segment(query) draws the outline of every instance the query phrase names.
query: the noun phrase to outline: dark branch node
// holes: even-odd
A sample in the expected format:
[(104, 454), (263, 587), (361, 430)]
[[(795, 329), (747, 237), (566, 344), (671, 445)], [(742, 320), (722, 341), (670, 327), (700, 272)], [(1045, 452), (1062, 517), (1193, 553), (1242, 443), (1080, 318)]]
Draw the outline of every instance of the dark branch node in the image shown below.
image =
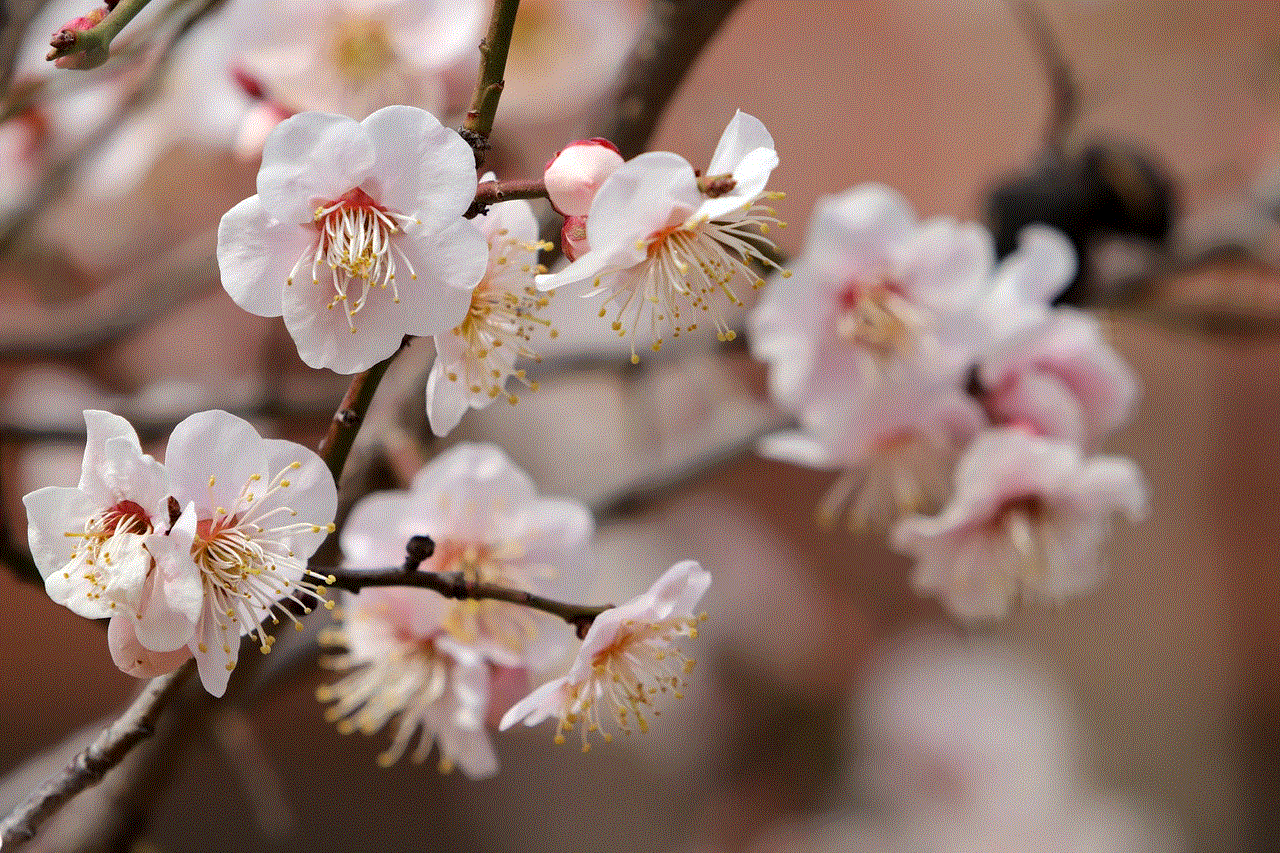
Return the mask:
[(431, 557), (434, 553), (435, 543), (428, 535), (414, 535), (406, 545), (406, 558), (403, 568), (406, 573), (417, 571), (421, 563)]

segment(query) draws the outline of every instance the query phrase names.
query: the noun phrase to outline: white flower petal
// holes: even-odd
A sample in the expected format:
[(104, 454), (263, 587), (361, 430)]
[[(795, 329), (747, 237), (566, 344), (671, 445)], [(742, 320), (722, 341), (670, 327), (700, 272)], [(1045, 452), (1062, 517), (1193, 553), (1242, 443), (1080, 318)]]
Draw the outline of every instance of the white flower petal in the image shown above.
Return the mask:
[(273, 219), (286, 223), (300, 224), (312, 222), (317, 205), (326, 204), (363, 183), (372, 173), (376, 157), (375, 145), (367, 131), (357, 122), (347, 117), (315, 112), (303, 112), (282, 121), (271, 133), (264, 144), (262, 164), (256, 181), (261, 205)]
[(318, 233), (313, 226), (279, 222), (270, 216), (255, 195), (240, 202), (221, 218), (218, 235), (218, 263), (223, 287), (240, 308), (258, 316), (275, 317), (281, 314), (281, 293), (292, 276), (300, 286), (309, 283), (312, 277), (312, 264)]

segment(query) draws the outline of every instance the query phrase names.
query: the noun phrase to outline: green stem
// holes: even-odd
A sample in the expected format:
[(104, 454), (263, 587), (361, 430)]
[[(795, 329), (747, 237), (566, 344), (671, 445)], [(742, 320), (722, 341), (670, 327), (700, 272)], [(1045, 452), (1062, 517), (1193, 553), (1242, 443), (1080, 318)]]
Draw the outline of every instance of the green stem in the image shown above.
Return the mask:
[(488, 148), (488, 138), (491, 132), (498, 104), (504, 84), (504, 73), (516, 16), (520, 0), (499, 0), (494, 4), (487, 36), (480, 44), (481, 69), (471, 106), (466, 115), (462, 128), (462, 135), (472, 146), (475, 151), (478, 169), (483, 163), (483, 151)]
[(150, 0), (122, 0), (96, 25), (86, 30), (74, 31), (64, 29), (55, 34), (51, 50), (45, 59), (54, 60), (81, 53), (93, 58), (89, 64), (81, 64), (76, 68), (84, 69), (95, 67), (106, 61), (112, 41), (137, 14), (149, 4)]

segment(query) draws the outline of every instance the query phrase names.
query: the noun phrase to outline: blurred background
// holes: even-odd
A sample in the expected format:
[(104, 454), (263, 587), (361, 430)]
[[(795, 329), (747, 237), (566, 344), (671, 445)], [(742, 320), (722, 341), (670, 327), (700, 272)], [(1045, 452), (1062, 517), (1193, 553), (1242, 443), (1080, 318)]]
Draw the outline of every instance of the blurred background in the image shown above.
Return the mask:
[[(1280, 849), (1280, 516), (1275, 511), (1280, 459), (1280, 10), (1276, 3), (1053, 2), (1038, 6), (1071, 70), (1078, 112), (1046, 155), (1054, 92), (1024, 6), (993, 2), (743, 2), (713, 40), (670, 105), (651, 144), (704, 164), (735, 108), (758, 115), (777, 141), (782, 251), (798, 253), (815, 199), (873, 179), (901, 190), (922, 217), (988, 218), (995, 188), (1058, 181), (1050, 164), (1114, 145), (1168, 179), (1168, 230), (1149, 240), (1139, 215), (1104, 233), (1083, 233), (1093, 282), (1083, 294), (1144, 386), (1137, 415), (1105, 448), (1134, 458), (1149, 480), (1153, 513), (1143, 525), (1118, 527), (1109, 544), (1110, 576), (1097, 592), (1053, 610), (1030, 605), (989, 630), (960, 629), (908, 586), (909, 562), (875, 542), (815, 525), (813, 510), (833, 476), (755, 458), (749, 438), (779, 420), (764, 394), (764, 370), (741, 349), (693, 339), (631, 369), (600, 330), (582, 330), (568, 311), (558, 322), (561, 342), (535, 371), (540, 390), (465, 417), (453, 440), (498, 441), (547, 493), (603, 504), (596, 583), (584, 600), (622, 600), (679, 558), (698, 558), (714, 575), (692, 685), (647, 734), (590, 751), (554, 746), (549, 727), (495, 735), (502, 772), (483, 783), (437, 774), (432, 764), (378, 769), (379, 740), (337, 736), (312, 696), (326, 675), (314, 666), (182, 735), (191, 745), (154, 802), (144, 849), (772, 851), (1259, 851)], [(130, 417), (151, 440), (191, 411), (222, 406), (251, 416), (262, 429), (315, 445), (347, 381), (302, 365), (279, 321), (245, 315), (218, 286), (213, 237), (220, 214), (253, 191), (255, 122), (262, 111), (225, 75), (243, 13), (232, 5), (194, 27), (158, 84), (126, 70), (0, 124), (10, 189), (0, 264), (0, 477), (6, 522), (24, 548), (23, 493), (78, 477), (83, 407), (107, 408)], [(503, 177), (533, 177), (563, 143), (579, 135), (644, 16), (644, 4), (524, 2), (489, 164)], [(0, 576), (0, 772), (8, 771), (124, 704), (137, 685), (113, 667), (100, 631), (5, 572)], [(435, 452), (420, 409), (430, 344), (416, 342), (393, 367), (357, 448), (346, 493), (398, 485), (420, 455)], [(442, 69), (433, 107), (458, 112), (474, 77), (467, 59)], [(62, 6), (20, 51), (17, 82), (36, 80), (47, 34), (79, 11)], [(85, 118), (133, 99), (114, 133), (89, 139)], [(697, 473), (619, 504), (610, 496), (693, 466)], [(0, 782), (0, 807), (29, 791)]]

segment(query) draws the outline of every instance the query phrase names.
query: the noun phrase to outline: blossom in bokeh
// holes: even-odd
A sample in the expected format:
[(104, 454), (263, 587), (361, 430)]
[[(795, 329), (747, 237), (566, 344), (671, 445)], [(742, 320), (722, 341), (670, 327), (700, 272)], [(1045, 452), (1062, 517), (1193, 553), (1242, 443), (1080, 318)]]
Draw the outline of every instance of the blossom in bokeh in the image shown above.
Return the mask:
[(688, 560), (673, 565), (644, 593), (596, 616), (568, 673), (539, 687), (515, 705), (503, 716), (499, 727), (504, 730), (521, 721), (531, 727), (553, 716), (558, 719), (556, 743), (564, 742), (564, 734), (580, 724), (583, 750), (589, 750), (588, 733), (600, 732), (606, 743), (613, 735), (601, 728), (606, 714), (621, 732), (648, 731), (647, 714), (660, 715), (652, 700), (660, 693), (671, 693), (679, 698), (684, 678), (695, 663), (673, 641), (678, 637), (696, 637), (698, 624), (706, 617), (693, 611), (711, 583), (711, 576), (696, 561)]
[(357, 373), (397, 351), (404, 335), (432, 335), (447, 332), (465, 317), (473, 289), (485, 271), (488, 253), (484, 238), (472, 224), (461, 217), (472, 202), (477, 184), (471, 147), (429, 113), (413, 107), (392, 106), (372, 114), (362, 122), (322, 113), (303, 113), (285, 120), (268, 136), (257, 181), (258, 193), (233, 207), (222, 219), (218, 237), (218, 257), (223, 286), (242, 309), (264, 317), (282, 316), (303, 360), (312, 367), (326, 367), (341, 373)]
[(1006, 342), (979, 364), (978, 373), (984, 407), (1003, 423), (1026, 425), (1040, 434), (1082, 444), (1093, 442), (1127, 420), (1137, 397), (1137, 383), (1130, 369), (1105, 340), (1096, 321), (1089, 315), (1059, 307), (1048, 319)]
[(1145, 514), (1146, 494), (1140, 473), (1129, 459), (1110, 457), (1083, 458), (1077, 445), (1039, 437), (1016, 427), (981, 433), (958, 462), (951, 501), (937, 516), (904, 518), (893, 530), (892, 545), (918, 559), (914, 582), (918, 588), (938, 596), (962, 620), (1004, 617), (1017, 594), (1055, 601), (1090, 590), (1101, 576), (1100, 549), (1113, 515), (1123, 514), (1135, 521)]
[(426, 394), (428, 419), (435, 434), (444, 435), (454, 428), (468, 408), (483, 408), (502, 395), (514, 404), (518, 398), (505, 390), (509, 379), (514, 378), (533, 388), (516, 365), (517, 359), (538, 359), (532, 343), (534, 333), (541, 328), (554, 337), (550, 323), (537, 315), (548, 304), (549, 296), (534, 289), (533, 278), (540, 268), (537, 257), (539, 249), (550, 247), (538, 239), (537, 222), (528, 201), (515, 200), (492, 205), (487, 213), (473, 219), (489, 243), (488, 268), (473, 293), (465, 318), (449, 332), (435, 336), (437, 356), (428, 378)]
[(753, 354), (770, 364), (770, 391), (783, 406), (798, 411), (815, 400), (845, 394), (858, 385), (893, 380), (893, 372), (905, 366), (909, 373), (926, 369), (942, 377), (957, 379), (974, 359), (969, 335), (965, 334), (969, 316), (988, 281), (994, 256), (991, 237), (982, 227), (939, 218), (919, 224), (906, 200), (889, 188), (871, 183), (822, 200), (818, 205), (803, 254), (793, 267), (793, 279), (770, 287), (749, 319)]
[(402, 587), (364, 589), (358, 594), (345, 594), (336, 625), (320, 638), (327, 645), (346, 649), (323, 661), (330, 668), (350, 671), (340, 681), (318, 688), (317, 695), (321, 702), (334, 702), (325, 715), (344, 733), (357, 730), (372, 735), (394, 720), (392, 744), (377, 760), (385, 767), (399, 760), (417, 738), (412, 760), (417, 764), (425, 760), (435, 742), (439, 747), (439, 766), (443, 773), (458, 765), (469, 778), (480, 778), (496, 772), (496, 762), (485, 727), (490, 691), (490, 666), (478, 650), (453, 638), (437, 619), (442, 613), (434, 591)]
[[(347, 564), (356, 567), (378, 567), (403, 563), (405, 543), (415, 535), (429, 536), (435, 544), (433, 555), (421, 563), (420, 571), (460, 571), (468, 581), (552, 595), (580, 587), (585, 577), (594, 525), (585, 507), (574, 501), (538, 496), (531, 480), (495, 445), (461, 444), (440, 455), (416, 475), (410, 491), (377, 492), (359, 501), (343, 529), (340, 541)], [(496, 600), (450, 600), (431, 592), (417, 599), (423, 617), (441, 626), (441, 631), (500, 665), (517, 667), (544, 664), (558, 645), (537, 614), (524, 607)]]
[(185, 508), (168, 538), (185, 547), (197, 570), (204, 591), (199, 620), (189, 644), (205, 688), (216, 697), (222, 694), (238, 658), (241, 635), (254, 634), (263, 652), (269, 651), (274, 638), (261, 623), (266, 619), (278, 624), (280, 614), (297, 621), (284, 602), (290, 602), (309, 612), (315, 598), (323, 599), (323, 577), (307, 569), (307, 560), (333, 530), (337, 503), (334, 479), (324, 462), (313, 451), (291, 441), (261, 438), (249, 423), (225, 411), (195, 413), (176, 426), (167, 445), (165, 466), (171, 477), (174, 498)]
[(670, 327), (674, 336), (696, 329), (698, 312), (709, 314), (722, 341), (734, 338), (723, 316), (720, 303), (742, 304), (731, 283), (740, 277), (755, 287), (764, 283), (748, 264), (754, 259), (772, 265), (762, 252), (762, 245), (773, 246), (764, 235), (779, 220), (764, 200), (780, 197), (764, 188), (778, 161), (772, 138), (759, 120), (739, 111), (724, 130), (702, 183), (685, 158), (667, 151), (641, 154), (616, 170), (595, 193), (585, 225), (589, 250), (560, 271), (537, 277), (538, 288), (548, 290), (571, 284), (591, 285), (585, 296), (607, 294), (599, 316), (614, 314), (613, 327), (620, 335), (636, 334), (642, 324), (648, 327), (654, 351), (661, 347), (663, 329)]
[(830, 398), (806, 411), (799, 430), (773, 434), (761, 442), (761, 455), (806, 467), (842, 472), (819, 506), (819, 517), (829, 524), (847, 513), (850, 529), (885, 528), (900, 516), (935, 510), (948, 492), (951, 470), (957, 456), (987, 422), (976, 401), (959, 389), (934, 382), (926, 374), (917, 374), (911, 381), (852, 388), (845, 399)]
[(475, 54), (487, 5), (479, 0), (456, 2), (413, 0), (248, 0), (231, 4), (231, 26), (243, 35), (243, 47), (233, 62), (238, 73), (251, 81), (263, 99), (290, 112), (321, 111), (362, 119), (383, 107), (402, 103), (442, 114), (448, 106), (446, 75), (456, 65)]

